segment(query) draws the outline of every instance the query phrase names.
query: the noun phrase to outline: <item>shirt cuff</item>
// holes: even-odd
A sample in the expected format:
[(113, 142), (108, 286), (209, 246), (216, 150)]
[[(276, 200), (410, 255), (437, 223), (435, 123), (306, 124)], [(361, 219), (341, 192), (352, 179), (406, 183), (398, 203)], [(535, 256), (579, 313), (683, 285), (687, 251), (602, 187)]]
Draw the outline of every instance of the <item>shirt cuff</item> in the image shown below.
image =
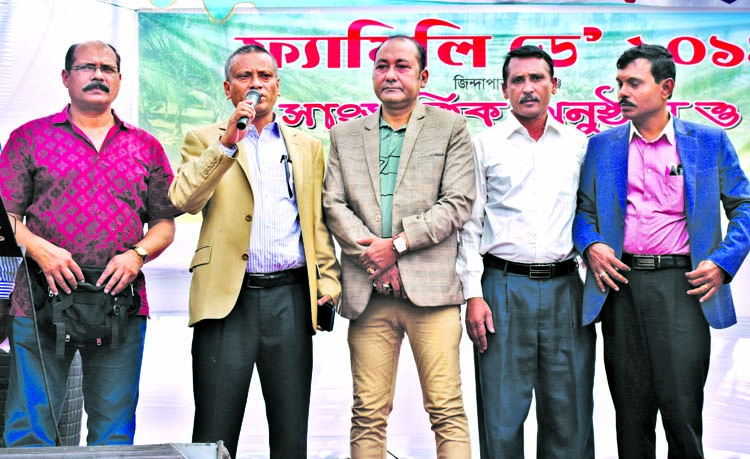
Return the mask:
[(236, 145), (234, 145), (231, 149), (224, 146), (224, 144), (220, 143), (220, 147), (223, 153), (230, 158), (234, 158), (236, 153), (238, 149)]

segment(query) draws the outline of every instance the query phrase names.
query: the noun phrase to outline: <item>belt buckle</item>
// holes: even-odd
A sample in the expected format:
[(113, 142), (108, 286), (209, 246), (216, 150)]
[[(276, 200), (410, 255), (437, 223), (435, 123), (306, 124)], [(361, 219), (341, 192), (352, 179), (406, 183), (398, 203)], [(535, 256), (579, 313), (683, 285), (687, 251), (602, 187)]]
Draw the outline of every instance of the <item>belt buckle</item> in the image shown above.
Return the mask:
[(552, 272), (555, 264), (531, 264), (529, 267), (529, 279), (550, 279), (552, 276)]
[(245, 273), (246, 279), (244, 283), (246, 288), (253, 289), (261, 289), (266, 288), (260, 285), (251, 285), (250, 283), (251, 279), (256, 278), (256, 280), (259, 279), (265, 279), (265, 275), (261, 274), (249, 273)]
[(633, 269), (654, 270), (659, 269), (660, 265), (660, 256), (645, 256), (633, 255)]

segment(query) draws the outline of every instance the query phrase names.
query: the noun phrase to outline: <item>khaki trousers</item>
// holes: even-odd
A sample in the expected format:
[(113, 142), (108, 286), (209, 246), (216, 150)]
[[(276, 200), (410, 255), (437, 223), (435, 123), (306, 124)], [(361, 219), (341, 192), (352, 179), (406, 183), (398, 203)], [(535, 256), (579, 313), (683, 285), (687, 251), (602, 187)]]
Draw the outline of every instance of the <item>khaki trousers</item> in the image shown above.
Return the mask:
[(459, 306), (419, 307), (408, 301), (374, 293), (363, 314), (357, 319), (350, 322), (348, 333), (354, 392), (352, 424), (350, 435), (351, 459), (368, 458), (386, 458), (386, 429), (388, 417), (392, 410), (399, 355), (404, 335), (408, 335), (422, 390), (424, 407), (428, 414), (435, 435), (438, 458), (459, 459), (471, 457), (468, 423), (462, 399), (459, 360), (459, 346), (462, 330)]

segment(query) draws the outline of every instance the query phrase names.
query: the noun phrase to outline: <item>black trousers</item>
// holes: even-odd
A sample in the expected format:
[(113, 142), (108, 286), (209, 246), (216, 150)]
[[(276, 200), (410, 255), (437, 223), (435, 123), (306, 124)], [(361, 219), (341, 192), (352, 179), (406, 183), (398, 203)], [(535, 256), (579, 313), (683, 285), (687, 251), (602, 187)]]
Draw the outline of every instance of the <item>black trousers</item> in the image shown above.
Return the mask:
[(237, 447), (254, 366), (257, 367), (265, 403), (269, 434), (270, 458), (306, 458), (308, 422), (313, 358), (309, 295), (307, 283), (301, 282), (267, 289), (242, 289), (236, 305), (227, 317), (217, 320), (202, 320), (194, 326), (192, 350), (195, 412), (192, 442), (214, 442), (222, 440), (232, 457), (236, 457)]
[(709, 367), (710, 351), (710, 331), (697, 298), (686, 294), (691, 287), (684, 276), (686, 269), (665, 269), (656, 271), (634, 270), (625, 274), (630, 284), (621, 285), (619, 292), (611, 292), (601, 314), (605, 364), (608, 381), (616, 412), (618, 450), (620, 459), (642, 459), (655, 457), (655, 429), (657, 413), (660, 411), (669, 449), (668, 458), (702, 458), (702, 413), (704, 396), (703, 392)]

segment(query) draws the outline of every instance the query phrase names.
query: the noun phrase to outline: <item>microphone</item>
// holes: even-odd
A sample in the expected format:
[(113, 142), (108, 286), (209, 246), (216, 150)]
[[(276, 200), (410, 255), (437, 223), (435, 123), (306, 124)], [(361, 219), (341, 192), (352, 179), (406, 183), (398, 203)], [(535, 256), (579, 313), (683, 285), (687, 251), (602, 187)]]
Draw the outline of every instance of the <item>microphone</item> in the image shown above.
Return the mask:
[[(250, 102), (253, 107), (260, 101), (261, 95), (258, 91), (252, 89), (247, 92), (246, 96), (246, 100)], [(249, 119), (247, 116), (242, 116), (237, 122), (236, 126), (238, 130), (244, 130), (247, 126)]]

